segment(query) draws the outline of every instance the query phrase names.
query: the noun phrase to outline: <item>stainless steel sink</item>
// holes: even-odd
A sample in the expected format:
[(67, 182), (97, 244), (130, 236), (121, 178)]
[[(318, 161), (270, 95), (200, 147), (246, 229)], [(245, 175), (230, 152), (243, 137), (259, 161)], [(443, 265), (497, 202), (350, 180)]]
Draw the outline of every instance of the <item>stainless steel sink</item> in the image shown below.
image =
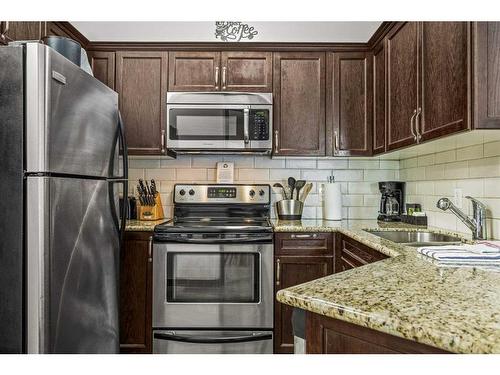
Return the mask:
[(431, 232), (417, 231), (389, 231), (365, 230), (369, 233), (396, 243), (403, 244), (410, 246), (420, 247), (421, 246), (440, 245), (459, 244), (464, 241), (460, 237)]

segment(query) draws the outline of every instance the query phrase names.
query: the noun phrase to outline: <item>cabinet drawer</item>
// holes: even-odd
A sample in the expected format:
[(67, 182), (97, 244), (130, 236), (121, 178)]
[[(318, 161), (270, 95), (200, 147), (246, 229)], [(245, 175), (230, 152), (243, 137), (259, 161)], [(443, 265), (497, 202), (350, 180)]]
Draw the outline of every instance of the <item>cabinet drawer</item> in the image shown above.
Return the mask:
[(333, 248), (332, 233), (307, 233), (299, 232), (297, 233), (277, 233), (275, 236), (275, 255), (287, 255), (320, 256), (329, 256), (333, 255)]
[(379, 252), (344, 235), (339, 235), (336, 242), (335, 261), (335, 272), (341, 272), (349, 269), (358, 267), (387, 258), (386, 255)]

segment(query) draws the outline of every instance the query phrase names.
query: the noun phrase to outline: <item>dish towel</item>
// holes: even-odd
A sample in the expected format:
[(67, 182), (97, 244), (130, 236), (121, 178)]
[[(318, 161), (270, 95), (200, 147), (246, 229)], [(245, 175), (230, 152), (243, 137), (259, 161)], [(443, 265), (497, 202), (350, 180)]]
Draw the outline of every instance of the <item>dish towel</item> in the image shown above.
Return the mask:
[(484, 241), (479, 243), (471, 245), (469, 244), (459, 245), (437, 246), (421, 247), (417, 248), (418, 252), (423, 255), (436, 260), (442, 263), (467, 264), (500, 264), (500, 247), (497, 243)]

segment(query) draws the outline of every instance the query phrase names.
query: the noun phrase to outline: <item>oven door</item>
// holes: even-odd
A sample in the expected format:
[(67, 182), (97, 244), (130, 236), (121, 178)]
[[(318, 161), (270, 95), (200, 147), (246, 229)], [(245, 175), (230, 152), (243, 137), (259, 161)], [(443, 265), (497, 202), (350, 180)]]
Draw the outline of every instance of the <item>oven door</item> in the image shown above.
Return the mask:
[(153, 328), (266, 328), (273, 329), (273, 253), (272, 234), (199, 234), (166, 242), (154, 243), (153, 268)]
[(273, 335), (272, 331), (214, 331), (204, 330), (200, 331), (168, 330), (155, 330), (153, 333), (153, 353), (156, 354), (273, 354)]

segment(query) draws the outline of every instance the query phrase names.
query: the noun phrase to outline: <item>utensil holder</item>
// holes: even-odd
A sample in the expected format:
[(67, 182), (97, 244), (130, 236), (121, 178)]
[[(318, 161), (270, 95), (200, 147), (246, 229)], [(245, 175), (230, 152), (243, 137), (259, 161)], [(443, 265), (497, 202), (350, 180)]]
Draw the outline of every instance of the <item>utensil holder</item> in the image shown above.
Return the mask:
[(150, 221), (159, 220), (164, 218), (164, 213), (160, 195), (158, 192), (155, 197), (155, 205), (151, 206), (152, 205), (142, 205), (138, 206), (138, 216), (139, 220)]
[(303, 209), (303, 202), (296, 200), (289, 199), (287, 200), (283, 200), (276, 202), (276, 211), (279, 219), (284, 220), (301, 220)]

